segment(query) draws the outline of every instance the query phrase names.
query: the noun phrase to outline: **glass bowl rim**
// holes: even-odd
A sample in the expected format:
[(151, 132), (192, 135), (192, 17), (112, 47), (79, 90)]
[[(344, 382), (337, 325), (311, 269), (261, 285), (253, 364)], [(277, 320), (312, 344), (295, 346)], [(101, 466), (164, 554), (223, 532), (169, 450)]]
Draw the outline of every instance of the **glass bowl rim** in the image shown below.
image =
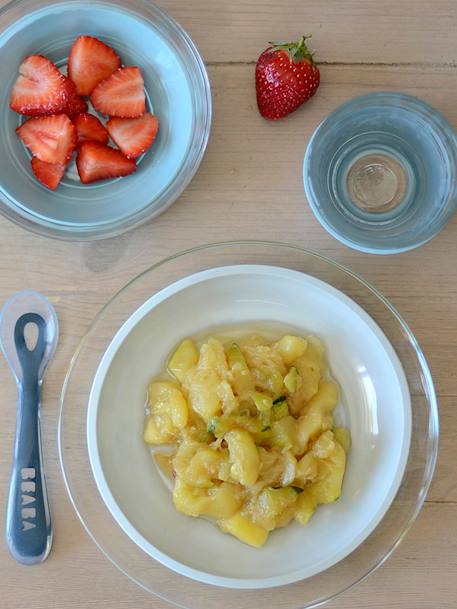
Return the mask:
[(397, 310), (381, 292), (359, 274), (342, 264), (316, 251), (307, 249), (294, 244), (280, 241), (243, 239), (207, 243), (195, 246), (163, 258), (135, 276), (111, 296), (96, 314), (76, 347), (65, 375), (59, 401), (58, 434), (58, 447), (59, 461), (64, 482), (71, 504), (86, 532), (102, 553), (123, 574), (150, 594), (179, 608), (184, 606), (151, 589), (121, 566), (105, 549), (84, 519), (74, 498), (67, 475), (62, 445), (62, 434), (65, 394), (72, 372), (87, 338), (113, 302), (138, 280), (160, 267), (191, 254), (207, 250), (213, 250), (220, 247), (263, 246), (293, 250), (321, 261), (348, 275), (363, 285), (366, 289), (377, 297), (393, 316), (405, 333), (414, 351), (424, 377), (424, 384), (428, 390), (425, 395), (428, 407), (428, 430), (431, 437), (421, 488), (407, 521), (395, 539), (379, 559), (374, 562), (366, 572), (331, 594), (322, 596), (306, 606), (306, 609), (311, 609), (321, 606), (361, 582), (383, 565), (401, 543), (414, 523), (422, 508), (431, 484), (436, 466), (439, 442), (439, 424), (438, 403), (434, 384), (427, 361), (414, 335), (408, 325)]
[[(154, 0), (135, 0), (136, 4), (141, 4), (141, 10), (129, 4), (123, 9), (144, 19), (145, 13), (157, 17), (169, 27), (182, 41), (196, 69), (195, 73), (202, 86), (202, 121), (198, 128), (199, 136), (198, 147), (194, 151), (186, 174), (182, 175), (182, 165), (173, 179), (153, 203), (165, 201), (159, 209), (151, 209), (151, 202), (134, 214), (126, 217), (120, 222), (111, 220), (93, 229), (90, 224), (63, 228), (64, 223), (51, 220), (39, 221), (26, 209), (21, 212), (8, 204), (6, 195), (0, 194), (0, 214), (26, 230), (39, 235), (59, 240), (77, 242), (87, 242), (111, 238), (136, 228), (160, 215), (173, 205), (192, 180), (200, 165), (206, 150), (211, 130), (212, 116), (212, 104), (211, 87), (207, 71), (202, 57), (196, 45), (183, 27), (167, 12), (156, 4)], [(32, 11), (37, 11), (54, 6), (64, 7), (74, 4), (85, 4), (89, 7), (94, 4), (113, 8), (120, 7), (119, 2), (108, 0), (36, 0), (31, 8), (29, 0), (11, 0), (0, 9), (0, 20), (16, 9), (25, 11), (1, 29), (0, 34)], [(187, 158), (183, 163), (189, 163)]]
[[(323, 130), (334, 121), (341, 117), (345, 117), (349, 110), (368, 108), (377, 105), (388, 107), (393, 106), (395, 100), (403, 102), (402, 109), (415, 113), (433, 124), (434, 131), (440, 135), (441, 139), (450, 143), (449, 150), (449, 155), (454, 162), (449, 163), (451, 167), (457, 167), (457, 133), (451, 124), (439, 110), (427, 102), (416, 96), (393, 90), (383, 90), (355, 96), (340, 104), (319, 123), (313, 132), (305, 149), (302, 174), (304, 188), (308, 203), (314, 215), (323, 228), (338, 241), (355, 250), (370, 254), (387, 255), (407, 252), (417, 248), (429, 242), (441, 232), (449, 219), (449, 214), (440, 220), (430, 234), (415, 243), (403, 246), (391, 247), (370, 246), (361, 244), (357, 241), (346, 236), (321, 214), (313, 188), (307, 176), (309, 172), (309, 161), (315, 141)], [(446, 201), (450, 200), (453, 193), (449, 192)]]

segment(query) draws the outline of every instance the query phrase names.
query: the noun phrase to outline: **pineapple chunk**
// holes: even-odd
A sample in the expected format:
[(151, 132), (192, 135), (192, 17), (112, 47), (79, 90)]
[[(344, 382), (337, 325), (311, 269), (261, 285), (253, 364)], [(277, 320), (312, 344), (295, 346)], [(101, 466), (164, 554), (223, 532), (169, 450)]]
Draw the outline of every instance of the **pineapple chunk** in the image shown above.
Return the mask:
[(291, 410), (294, 415), (299, 414), (306, 403), (318, 392), (320, 380), (326, 369), (326, 364), (323, 353), (323, 348), (320, 342), (313, 337), (308, 337), (308, 345), (306, 350), (303, 355), (296, 360), (294, 364), (300, 377), (300, 381), (297, 385), (297, 389), (290, 397), (289, 405)]
[(242, 496), (241, 489), (236, 485), (228, 483), (223, 483), (208, 490), (194, 487), (177, 476), (175, 483), (173, 494), (173, 500), (177, 510), (187, 515), (195, 517), (203, 515), (217, 519), (229, 518), (238, 511), (242, 503)]
[(281, 528), (287, 526), (294, 517), (295, 516), (296, 508), (295, 504), (292, 504), (284, 510), (278, 517), (276, 521), (276, 528)]
[(246, 345), (241, 349), (244, 355), (248, 366), (254, 379), (256, 388), (262, 391), (271, 393), (274, 398), (278, 397), (281, 393), (283, 385), (283, 378), (287, 371), (286, 367), (280, 355), (271, 346), (261, 345)]
[(291, 451), (286, 451), (281, 452), (276, 448), (268, 450), (260, 447), (258, 449), (261, 463), (261, 467), (259, 477), (255, 485), (249, 488), (250, 497), (253, 497), (266, 487), (270, 486), (275, 487), (283, 487), (290, 486), (294, 481), (296, 477), (297, 462)]
[(318, 475), (318, 459), (310, 452), (308, 452), (299, 460), (297, 465), (295, 482), (300, 485), (306, 486), (307, 483), (316, 479)]
[(197, 369), (190, 370), (186, 377), (186, 385), (190, 405), (195, 412), (202, 417), (207, 424), (213, 416), (221, 413), (222, 405), (219, 395), (219, 387), (220, 379), (215, 371), (208, 369)]
[(238, 404), (229, 384), (225, 379), (228, 369), (225, 353), (222, 344), (217, 339), (210, 339), (200, 348), (200, 357), (196, 368), (191, 368), (185, 376), (184, 387), (188, 394), (189, 401), (192, 408), (207, 423), (223, 409), (229, 413), (237, 408)]
[(286, 365), (290, 365), (297, 359), (303, 355), (307, 348), (308, 343), (306, 339), (297, 336), (289, 335), (284, 335), (278, 342), (274, 344), (274, 348), (278, 351)]
[(309, 441), (317, 436), (322, 430), (322, 412), (319, 410), (310, 408), (306, 415), (299, 417), (298, 422), (298, 434), (297, 432), (298, 439), (297, 443), (299, 448), (298, 454), (304, 454), (308, 447)]
[(222, 344), (218, 339), (210, 338), (207, 342), (203, 344), (200, 350), (200, 357), (198, 363), (198, 369), (215, 371), (220, 378), (224, 378), (228, 370), (228, 367), (224, 349)]
[(291, 395), (292, 393), (296, 392), (301, 382), (301, 379), (295, 367), (291, 367), (284, 379), (284, 385), (288, 391)]
[(254, 523), (259, 525), (263, 528), (268, 531), (275, 529), (280, 518), (284, 511), (296, 502), (298, 494), (291, 486), (287, 487), (276, 489), (270, 487), (263, 490), (258, 496), (250, 502), (246, 508), (249, 517)]
[(211, 488), (213, 485), (213, 481), (219, 479), (219, 474), (224, 462), (228, 462), (228, 451), (218, 451), (209, 447), (203, 447), (197, 449), (196, 453), (192, 456), (185, 471), (182, 474), (183, 479), (190, 485), (201, 488)]
[(309, 407), (313, 407), (322, 411), (323, 413), (332, 412), (336, 406), (338, 401), (338, 390), (337, 386), (333, 381), (327, 380), (322, 380), (319, 385), (319, 388), (317, 393), (309, 403)]
[(251, 373), (255, 383), (255, 387), (262, 391), (270, 392), (274, 398), (279, 397), (281, 394), (284, 382), (283, 376), (278, 370), (273, 368), (269, 371), (264, 371), (256, 368), (252, 368)]
[(178, 511), (190, 516), (197, 517), (205, 512), (208, 506), (208, 497), (204, 489), (195, 488), (188, 484), (178, 476), (175, 481), (173, 492), (173, 499), (175, 506)]
[(318, 438), (313, 444), (311, 451), (317, 458), (324, 459), (330, 456), (334, 452), (335, 446), (334, 436), (332, 431), (328, 430), (321, 434)]
[(238, 400), (235, 396), (233, 392), (232, 388), (228, 381), (224, 379), (219, 383), (217, 391), (219, 397), (221, 401), (222, 407), (224, 414), (229, 414), (233, 412), (238, 409), (239, 405)]
[(342, 446), (346, 453), (348, 453), (350, 449), (351, 445), (351, 438), (348, 430), (344, 428), (335, 428), (333, 431), (335, 439), (338, 443)]
[(188, 425), (185, 429), (181, 430), (181, 438), (183, 442), (188, 440), (192, 442), (197, 443), (209, 444), (212, 440), (212, 436), (208, 433), (206, 424), (195, 412), (189, 409), (189, 420)]
[(285, 416), (278, 421), (274, 421), (271, 426), (271, 437), (269, 441), (270, 445), (279, 447), (287, 450), (291, 449), (295, 455), (295, 450), (297, 442), (297, 423), (293, 416)]
[(250, 489), (254, 495), (267, 486), (279, 486), (284, 469), (284, 457), (279, 451), (274, 449), (268, 450), (260, 446), (258, 449), (261, 464), (259, 476), (257, 483)]
[(236, 481), (245, 486), (249, 486), (254, 484), (258, 477), (260, 469), (260, 458), (257, 448), (251, 435), (245, 430), (230, 430), (224, 437), (228, 445), (229, 453), (229, 459), (231, 463), (231, 477)]
[(151, 411), (150, 415), (147, 417), (144, 432), (144, 442), (151, 444), (160, 444), (173, 442), (176, 438), (176, 433), (187, 425), (188, 417), (188, 405), (181, 391), (170, 382), (154, 382), (149, 385), (148, 394), (148, 404)]
[(326, 459), (319, 461), (319, 479), (307, 487), (307, 489), (313, 499), (318, 503), (329, 503), (333, 502), (340, 497), (346, 462), (346, 455), (344, 450), (338, 442), (334, 442), (334, 450)]
[(204, 448), (205, 444), (193, 441), (193, 440), (189, 438), (182, 441), (173, 459), (173, 467), (178, 477), (184, 478), (188, 467), (192, 459), (200, 448)]
[(197, 365), (199, 358), (199, 352), (194, 342), (190, 339), (186, 339), (182, 341), (173, 354), (168, 363), (168, 370), (182, 383), (187, 372), (192, 368)]
[(297, 461), (296, 459), (290, 450), (282, 452), (282, 456), (283, 462), (283, 469), (280, 481), (281, 486), (286, 487), (292, 484), (296, 477), (297, 473)]
[(239, 513), (238, 513), (233, 516), (219, 521), (218, 524), (221, 530), (234, 536), (243, 542), (254, 547), (258, 548), (264, 545), (268, 537), (268, 532), (260, 526), (253, 523), (248, 518), (244, 517)]
[(265, 373), (267, 376), (274, 371), (278, 371), (283, 377), (286, 373), (287, 369), (279, 353), (277, 353), (270, 345), (244, 345), (242, 348), (242, 352), (245, 358), (247, 364), (250, 369), (257, 369)]
[(234, 343), (227, 349), (227, 359), (229, 367), (229, 373), (228, 377), (234, 392), (241, 399), (245, 399), (254, 391), (255, 387), (254, 380), (248, 367), (244, 356), (239, 347), (236, 343)]
[(306, 525), (313, 514), (316, 508), (316, 502), (306, 489), (299, 495), (297, 500), (295, 514), (295, 520), (302, 525)]
[(329, 380), (325, 380), (320, 383), (318, 392), (309, 403), (303, 415), (298, 418), (298, 444), (300, 452), (299, 454), (303, 454), (307, 449), (309, 441), (313, 439), (332, 424), (332, 419), (328, 417), (337, 404), (338, 396), (338, 392), (336, 384)]
[(217, 519), (222, 519), (229, 518), (235, 514), (240, 508), (243, 500), (242, 497), (242, 489), (238, 485), (224, 482), (220, 485), (214, 487), (208, 491), (208, 502), (203, 513), (206, 516)]

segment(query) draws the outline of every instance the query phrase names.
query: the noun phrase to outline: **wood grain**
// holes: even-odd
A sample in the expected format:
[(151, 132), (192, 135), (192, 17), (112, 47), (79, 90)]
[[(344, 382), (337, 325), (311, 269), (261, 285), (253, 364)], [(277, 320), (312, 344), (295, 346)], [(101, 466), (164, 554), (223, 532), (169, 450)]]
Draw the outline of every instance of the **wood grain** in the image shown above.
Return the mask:
[(260, 51), (272, 40), (294, 40), (303, 34), (313, 34), (312, 45), (320, 62), (353, 63), (436, 63), (455, 64), (457, 57), (457, 40), (455, 34), (455, 25), (457, 17), (457, 4), (451, 0), (440, 0), (432, 2), (425, 0), (347, 0), (343, 2), (339, 0), (290, 0), (286, 2), (275, 0), (219, 0), (208, 6), (208, 0), (197, 0), (187, 3), (177, 0), (162, 0), (161, 5), (167, 10), (189, 31), (206, 61), (212, 62), (255, 61)]
[[(209, 69), (214, 99), (214, 122), (207, 154), (196, 177), (178, 202), (157, 220), (119, 238), (88, 244), (59, 242), (32, 235), (1, 219), (0, 226), (2, 249), (10, 254), (0, 258), (0, 272), (4, 280), (0, 286), (0, 296), (4, 298), (24, 285), (43, 289), (71, 307), (69, 332), (78, 336), (104, 302), (133, 276), (164, 256), (189, 247), (211, 241), (241, 238), (263, 238), (292, 242), (334, 257), (361, 274), (383, 292), (401, 312), (417, 337), (429, 360), (439, 395), (457, 396), (457, 378), (454, 363), (457, 352), (457, 271), (450, 262), (457, 256), (457, 242), (454, 236), (457, 225), (456, 216), (438, 237), (422, 248), (399, 256), (374, 256), (353, 251), (340, 244), (323, 230), (307, 206), (302, 186), (301, 167), (307, 140), (321, 119), (343, 101), (359, 93), (389, 88), (403, 90), (420, 96), (440, 109), (453, 125), (457, 125), (457, 69), (444, 69), (409, 67), (326, 67), (324, 81), (318, 95), (302, 109), (282, 122), (268, 123), (256, 114), (251, 66), (214, 66)], [(79, 321), (80, 309), (87, 312), (84, 321)], [(66, 327), (66, 312), (62, 324)]]
[[(373, 283), (399, 309), (417, 337), (429, 361), (439, 396), (441, 423), (441, 448), (436, 473), (425, 508), (402, 545), (378, 572), (328, 606), (343, 609), (397, 609), (454, 608), (456, 595), (457, 517), (456, 441), (457, 357), (457, 216), (435, 240), (418, 250), (398, 256), (368, 256), (343, 247), (322, 229), (308, 208), (304, 195), (301, 174), (302, 157), (309, 137), (320, 121), (342, 102), (358, 94), (387, 89), (401, 90), (418, 96), (435, 105), (457, 128), (457, 5), (453, 0), (425, 1), (282, 1), (256, 0), (227, 2), (163, 0), (162, 4), (188, 29), (209, 63), (214, 105), (214, 121), (208, 152), (195, 179), (176, 204), (159, 219), (119, 238), (90, 244), (58, 242), (33, 235), (0, 218), (0, 302), (19, 289), (29, 287), (44, 291), (55, 303), (61, 324), (61, 340), (44, 388), (43, 439), (55, 529), (55, 544), (46, 563), (26, 571), (11, 560), (3, 543), (0, 549), (1, 609), (107, 607), (114, 609), (166, 607), (131, 583), (106, 560), (84, 532), (66, 496), (58, 464), (56, 429), (61, 385), (73, 351), (99, 308), (126, 282), (158, 260), (177, 251), (206, 242), (238, 238), (265, 238), (291, 242), (324, 253), (347, 265)], [(256, 112), (252, 63), (268, 39), (294, 37), (300, 32), (314, 32), (313, 44), (322, 60), (322, 85), (316, 97), (293, 115), (278, 123), (266, 123)], [(0, 521), (4, 521), (15, 413), (15, 390), (4, 361), (0, 358), (0, 378), (3, 406), (0, 433)]]
[[(38, 567), (25, 570), (16, 565), (5, 552), (0, 555), (2, 570), (2, 609), (97, 609), (101, 608), (130, 609), (170, 609), (170, 606), (147, 594), (121, 574), (101, 553), (82, 529), (63, 493), (61, 499), (53, 504), (56, 527), (56, 536), (53, 550), (47, 561)], [(456, 538), (452, 533), (457, 528), (457, 504), (426, 504), (413, 529), (400, 547), (384, 565), (366, 580), (327, 605), (330, 609), (429, 609), (433, 607), (441, 609), (455, 609), (456, 586), (455, 579), (457, 548)]]

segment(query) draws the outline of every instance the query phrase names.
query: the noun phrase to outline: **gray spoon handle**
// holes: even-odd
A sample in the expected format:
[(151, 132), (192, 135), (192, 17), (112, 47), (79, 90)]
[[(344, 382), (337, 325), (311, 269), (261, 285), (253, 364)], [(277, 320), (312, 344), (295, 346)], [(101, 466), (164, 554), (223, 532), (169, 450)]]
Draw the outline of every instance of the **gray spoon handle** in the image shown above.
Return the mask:
[[(14, 458), (9, 493), (6, 524), (6, 534), (9, 550), (15, 559), (24, 564), (33, 564), (43, 561), (48, 555), (52, 541), (52, 529), (42, 462), (40, 434), (40, 389), (39, 372), (45, 348), (45, 320), (37, 313), (28, 313), (19, 318), (15, 327), (14, 336), (17, 353), (21, 364), (23, 375), (22, 383), (18, 387), (18, 402)], [(27, 323), (35, 323), (38, 329), (38, 337), (34, 349), (29, 350), (25, 342), (24, 329)]]

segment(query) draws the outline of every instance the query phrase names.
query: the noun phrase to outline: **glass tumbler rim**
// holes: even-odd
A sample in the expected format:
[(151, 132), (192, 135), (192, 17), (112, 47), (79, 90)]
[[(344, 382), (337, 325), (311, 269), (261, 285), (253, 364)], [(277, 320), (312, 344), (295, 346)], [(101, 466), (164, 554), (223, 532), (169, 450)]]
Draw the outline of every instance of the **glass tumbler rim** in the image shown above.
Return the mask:
[[(435, 237), (444, 227), (451, 216), (457, 208), (457, 132), (441, 112), (430, 104), (419, 97), (402, 92), (386, 89), (356, 96), (345, 101), (323, 119), (315, 129), (309, 141), (305, 152), (303, 166), (303, 180), (306, 197), (310, 207), (316, 218), (324, 229), (335, 238), (348, 247), (370, 254), (387, 255), (405, 252), (416, 248), (426, 243)], [(400, 238), (398, 245), (385, 246), (376, 244), (371, 246), (361, 242), (348, 234), (346, 220), (340, 220), (338, 225), (330, 221), (326, 215), (320, 211), (330, 205), (326, 197), (317, 192), (311, 174), (310, 165), (313, 155), (319, 153), (318, 147), (319, 139), (325, 131), (340, 120), (344, 120), (352, 113), (377, 107), (395, 107), (401, 110), (412, 112), (431, 125), (445, 148), (447, 159), (447, 167), (450, 173), (448, 181), (452, 186), (441, 204), (441, 210), (435, 223), (431, 225), (429, 231), (415, 242), (402, 244)], [(450, 205), (450, 209), (445, 208)]]

